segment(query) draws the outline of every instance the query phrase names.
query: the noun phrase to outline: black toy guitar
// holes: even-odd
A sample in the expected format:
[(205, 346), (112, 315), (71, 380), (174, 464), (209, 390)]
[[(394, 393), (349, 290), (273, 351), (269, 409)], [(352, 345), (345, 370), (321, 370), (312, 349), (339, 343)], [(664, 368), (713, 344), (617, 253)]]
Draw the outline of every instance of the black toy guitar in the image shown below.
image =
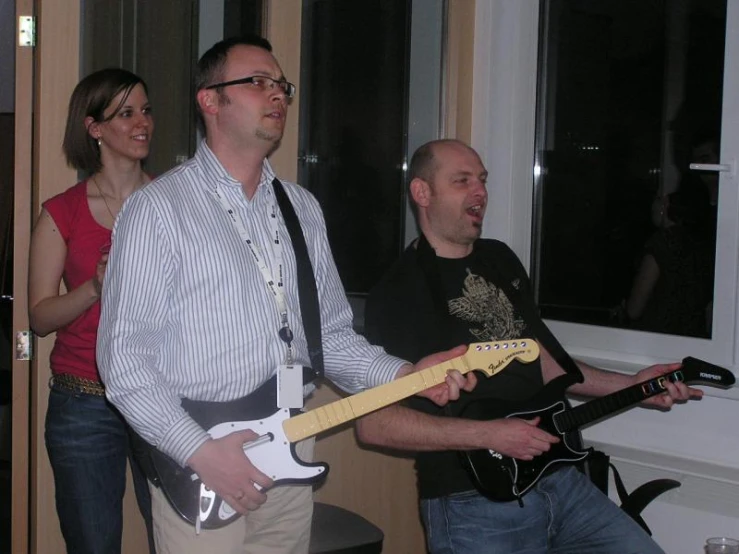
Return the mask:
[(511, 458), (492, 450), (475, 450), (462, 453), (462, 458), (479, 490), (490, 499), (497, 501), (520, 500), (533, 487), (545, 471), (557, 464), (579, 462), (589, 455), (592, 449), (579, 450), (568, 444), (567, 433), (638, 403), (665, 390), (664, 381), (691, 383), (721, 387), (729, 387), (735, 383), (735, 376), (727, 369), (690, 357), (683, 359), (682, 368), (659, 377), (584, 403), (571, 409), (562, 399), (564, 391), (552, 380), (530, 403), (531, 408), (512, 412), (500, 411), (500, 403), (495, 401), (496, 411), (491, 410), (489, 401), (478, 401), (470, 404), (462, 413), (462, 417), (480, 420), (489, 420), (503, 417), (529, 419), (541, 417), (540, 428), (562, 439), (552, 446), (549, 451), (528, 461)]
[[(475, 370), (492, 376), (503, 370), (511, 361), (531, 362), (539, 356), (539, 345), (532, 339), (471, 344), (464, 355), (426, 369), (298, 415), (299, 411), (274, 408), (274, 401), (267, 417), (230, 408), (235, 403), (223, 403), (223, 408), (215, 408), (221, 404), (209, 403), (206, 410), (200, 404), (183, 401), (183, 408), (214, 438), (219, 438), (236, 431), (251, 429), (259, 435), (258, 439), (244, 445), (245, 453), (256, 467), (273, 479), (276, 485), (314, 483), (326, 477), (329, 467), (323, 463), (305, 463), (296, 457), (294, 443), (313, 436), (401, 400), (443, 382), (448, 371), (454, 369), (463, 374)], [(200, 529), (215, 529), (225, 526), (241, 515), (202, 483), (196, 474), (189, 468), (184, 468), (156, 449), (150, 448), (150, 454), (159, 484), (171, 505), (180, 516)], [(264, 386), (239, 402), (239, 405), (265, 404), (262, 398), (253, 398), (269, 387)]]

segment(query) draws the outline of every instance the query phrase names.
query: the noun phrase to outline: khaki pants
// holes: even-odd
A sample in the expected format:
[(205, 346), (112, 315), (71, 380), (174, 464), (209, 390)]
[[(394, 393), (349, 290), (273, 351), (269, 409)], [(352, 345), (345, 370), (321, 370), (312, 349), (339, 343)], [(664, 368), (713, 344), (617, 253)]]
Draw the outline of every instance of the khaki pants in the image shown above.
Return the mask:
[[(150, 485), (152, 500), (152, 512), (157, 554), (307, 554), (309, 545), (312, 514), (312, 485), (276, 487), (268, 492), (268, 500), (258, 509), (224, 527), (214, 530), (203, 530), (196, 536), (194, 526), (178, 516), (169, 504), (161, 489)], [(295, 445), (298, 456), (305, 461), (312, 461), (314, 440), (310, 439)]]

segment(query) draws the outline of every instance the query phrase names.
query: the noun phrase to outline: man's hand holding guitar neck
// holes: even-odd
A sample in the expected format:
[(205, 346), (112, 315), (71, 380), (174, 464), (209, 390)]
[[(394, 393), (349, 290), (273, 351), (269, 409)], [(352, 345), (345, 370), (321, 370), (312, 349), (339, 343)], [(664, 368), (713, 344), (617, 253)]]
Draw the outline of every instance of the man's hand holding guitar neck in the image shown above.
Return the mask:
[[(635, 384), (645, 382), (660, 376), (680, 369), (682, 363), (660, 364), (647, 367), (632, 375), (623, 374), (599, 369), (580, 361), (575, 360), (584, 377), (584, 382), (573, 385), (568, 389), (569, 393), (591, 397), (600, 397), (626, 388)], [(704, 395), (701, 390), (691, 387), (682, 382), (673, 383), (667, 379), (664, 384), (665, 392), (661, 394), (645, 399), (641, 404), (669, 410), (675, 402), (684, 402), (690, 399), (699, 399)], [(542, 369), (545, 384), (565, 372), (546, 349), (540, 346)]]
[[(427, 398), (439, 406), (444, 406), (449, 402), (457, 400), (461, 390), (469, 392), (475, 388), (478, 380), (472, 370), (463, 376), (459, 371), (454, 370), (447, 373), (445, 382), (420, 392), (418, 395)], [(395, 379), (400, 378), (463, 355), (467, 350), (467, 345), (461, 345), (452, 349), (432, 354), (421, 359), (415, 364), (406, 364), (399, 369)]]
[[(704, 394), (702, 390), (691, 387), (680, 381), (674, 383), (666, 379), (664, 385), (668, 393), (654, 396), (643, 401), (642, 404), (652, 406), (663, 409), (670, 409), (675, 402), (682, 402), (692, 399), (700, 399)], [(676, 370), (681, 369), (682, 363), (673, 363), (671, 364), (660, 364), (651, 366), (643, 369), (633, 376), (631, 384), (644, 382)]]

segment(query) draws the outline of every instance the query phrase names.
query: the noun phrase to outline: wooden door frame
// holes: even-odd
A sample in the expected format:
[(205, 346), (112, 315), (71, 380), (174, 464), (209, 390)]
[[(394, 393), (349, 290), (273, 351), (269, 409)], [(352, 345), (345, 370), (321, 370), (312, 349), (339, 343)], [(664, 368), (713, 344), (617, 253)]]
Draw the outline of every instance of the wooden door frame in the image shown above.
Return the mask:
[[(68, 100), (78, 76), (80, 1), (74, 0), (16, 0), (16, 15), (36, 15), (36, 48), (16, 47), (15, 144), (14, 279), (13, 333), (29, 329), (27, 305), (27, 275), (31, 228), (41, 201), (67, 188), (74, 183), (75, 175), (66, 165), (61, 150)], [(13, 554), (60, 552), (64, 550), (55, 509), (53, 481), (43, 440), (45, 411), (48, 395), (49, 357), (53, 336), (34, 341), (33, 361), (13, 361), (12, 440), (12, 550)]]
[[(61, 148), (69, 99), (79, 75), (79, 30), (81, 8), (79, 0), (37, 0), (37, 38), (34, 92), (35, 100), (35, 112), (33, 132), (34, 158), (32, 218), (39, 214), (41, 202), (71, 186), (76, 180), (76, 173), (67, 166)], [(44, 424), (48, 398), (48, 382), (51, 374), (49, 360), (55, 334), (36, 340), (31, 377), (31, 494), (30, 510), (31, 518), (29, 533), (31, 553), (64, 552), (64, 547), (55, 507), (53, 478), (44, 441)]]
[[(13, 308), (11, 341), (15, 342), (16, 332), (29, 329), (27, 307), (27, 268), (26, 255), (30, 245), (32, 181), (32, 146), (34, 47), (18, 47), (18, 31), (16, 22), (15, 53), (15, 116), (13, 253)], [(29, 546), (30, 404), (30, 376), (31, 364), (27, 361), (19, 361), (14, 354), (12, 361), (12, 387), (11, 416), (12, 425), (11, 484), (11, 553), (28, 553)], [(16, 0), (15, 22), (19, 21), (20, 16), (34, 15), (33, 0)]]
[[(32, 152), (32, 166), (17, 183), (25, 182), (23, 198), (16, 203), (24, 210), (17, 222), (26, 221), (16, 236), (16, 256), (14, 268), (17, 319), (13, 329), (28, 329), (27, 300), (27, 253), (29, 248), (31, 223), (39, 212), (43, 201), (67, 189), (77, 181), (77, 173), (67, 166), (61, 147), (65, 129), (69, 98), (80, 77), (80, 38), (82, 11), (81, 0), (35, 0), (37, 26), (37, 43), (33, 65), (33, 119), (17, 136), (19, 142), (25, 140)], [(48, 396), (48, 382), (51, 374), (49, 360), (54, 338), (54, 334), (34, 341), (34, 355), (29, 374), (28, 361), (22, 370), (26, 376), (22, 383), (24, 398), (18, 404), (18, 414), (13, 414), (13, 437), (19, 441), (19, 452), (28, 452), (25, 460), (18, 459), (18, 466), (27, 468), (27, 473), (13, 478), (14, 502), (18, 502), (17, 515), (28, 514), (25, 524), (19, 523), (16, 533), (19, 543), (12, 553), (46, 554), (65, 551), (55, 506), (53, 477), (44, 442), (44, 427)], [(124, 552), (146, 550), (146, 537), (135, 500), (129, 472), (123, 511), (124, 530), (122, 548)], [(34, 0), (16, 0), (32, 6)]]

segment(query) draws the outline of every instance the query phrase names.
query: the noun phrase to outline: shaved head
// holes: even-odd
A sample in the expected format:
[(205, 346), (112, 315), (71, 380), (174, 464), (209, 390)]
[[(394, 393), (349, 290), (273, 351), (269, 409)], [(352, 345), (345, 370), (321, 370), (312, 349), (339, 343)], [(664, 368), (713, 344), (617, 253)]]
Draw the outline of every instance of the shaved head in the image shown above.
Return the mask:
[(436, 155), (438, 148), (447, 145), (456, 145), (465, 147), (473, 151), (468, 145), (461, 141), (456, 139), (437, 139), (426, 143), (419, 147), (414, 153), (410, 161), (408, 180), (410, 181), (415, 178), (419, 178), (427, 182), (432, 182), (440, 163)]

